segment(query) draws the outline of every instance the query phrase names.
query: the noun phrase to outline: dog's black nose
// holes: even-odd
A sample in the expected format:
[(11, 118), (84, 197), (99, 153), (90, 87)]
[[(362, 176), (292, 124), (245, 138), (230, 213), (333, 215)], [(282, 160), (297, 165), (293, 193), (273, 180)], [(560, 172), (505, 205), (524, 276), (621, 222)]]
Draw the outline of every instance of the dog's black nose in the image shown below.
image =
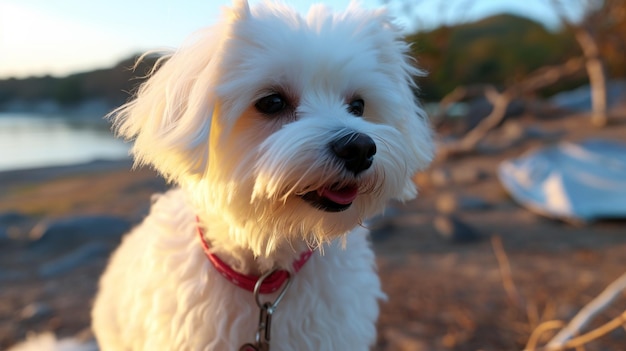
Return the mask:
[(343, 161), (346, 169), (352, 172), (356, 175), (363, 171), (367, 170), (372, 164), (374, 156), (376, 152), (376, 145), (373, 139), (367, 135), (360, 133), (352, 133), (338, 139), (331, 143), (331, 149), (336, 156)]

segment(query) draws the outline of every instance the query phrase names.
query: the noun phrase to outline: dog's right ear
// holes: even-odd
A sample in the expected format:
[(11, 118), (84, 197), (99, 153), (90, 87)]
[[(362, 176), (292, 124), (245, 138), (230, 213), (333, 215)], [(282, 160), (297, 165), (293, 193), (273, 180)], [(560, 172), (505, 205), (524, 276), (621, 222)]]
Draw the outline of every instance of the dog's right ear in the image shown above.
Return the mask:
[(223, 19), (216, 25), (196, 33), (189, 42), (174, 52), (161, 56), (148, 80), (140, 86), (134, 99), (110, 113), (107, 117), (112, 120), (114, 129), (117, 135), (134, 142), (131, 152), (135, 159), (135, 166), (151, 165), (169, 180), (181, 182), (185, 177), (200, 175), (206, 170), (208, 164), (211, 121), (216, 110), (216, 101), (215, 88), (219, 80), (219, 59), (222, 55), (223, 43), (229, 36), (230, 27), (235, 23), (250, 17), (250, 8), (246, 0), (235, 0), (231, 9), (225, 9)]
[(195, 47), (185, 48), (170, 55), (164, 56), (159, 59), (153, 73), (139, 88), (134, 99), (115, 110), (109, 115), (117, 135), (134, 142), (131, 152), (135, 160), (135, 166), (151, 165), (171, 181), (198, 171), (200, 166), (207, 163), (207, 146), (214, 102), (211, 85), (213, 65), (209, 51), (199, 52), (203, 45), (198, 43)]
[(245, 18), (249, 16), (250, 14), (250, 9), (249, 4), (247, 0), (233, 0), (233, 6), (231, 12), (231, 14), (240, 18)]
[(222, 55), (223, 41), (228, 38), (230, 28), (233, 23), (248, 17), (251, 13), (247, 1), (237, 0), (232, 9), (226, 9), (224, 19), (215, 26), (196, 33), (192, 40), (174, 52), (161, 56), (148, 80), (140, 86), (134, 99), (115, 110), (108, 115), (118, 136), (135, 143), (131, 150), (136, 166), (151, 165), (169, 180), (181, 182), (190, 177), (200, 175), (207, 169), (209, 154), (209, 141), (211, 125), (217, 106), (215, 90), (219, 80), (219, 59)]

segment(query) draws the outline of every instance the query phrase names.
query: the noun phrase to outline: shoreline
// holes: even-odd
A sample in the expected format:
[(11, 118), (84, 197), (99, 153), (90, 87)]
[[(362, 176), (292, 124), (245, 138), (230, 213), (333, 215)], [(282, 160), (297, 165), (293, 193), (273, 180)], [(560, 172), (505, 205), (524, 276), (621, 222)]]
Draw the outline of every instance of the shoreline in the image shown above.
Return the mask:
[(90, 214), (114, 215), (126, 218), (134, 222), (144, 217), (149, 205), (151, 196), (168, 188), (166, 182), (148, 167), (134, 168), (132, 160), (128, 158), (120, 160), (97, 160), (85, 163), (5, 171), (0, 172), (0, 213), (20, 213), (38, 219), (65, 217)]
[(114, 159), (95, 159), (90, 161), (74, 163), (54, 165), (47, 165), (23, 168), (0, 170), (0, 175), (22, 172), (41, 172), (46, 170), (57, 171), (75, 169), (79, 170), (102, 167), (114, 167), (117, 165), (128, 164), (132, 165), (132, 160), (129, 156), (124, 158)]
[(37, 167), (6, 170), (0, 170), (0, 189), (11, 187), (12, 183), (35, 182), (46, 181), (70, 175), (89, 173), (125, 170), (129, 170), (133, 169), (133, 162), (131, 157), (120, 159), (98, 159), (90, 161), (73, 164), (61, 165), (54, 165)]

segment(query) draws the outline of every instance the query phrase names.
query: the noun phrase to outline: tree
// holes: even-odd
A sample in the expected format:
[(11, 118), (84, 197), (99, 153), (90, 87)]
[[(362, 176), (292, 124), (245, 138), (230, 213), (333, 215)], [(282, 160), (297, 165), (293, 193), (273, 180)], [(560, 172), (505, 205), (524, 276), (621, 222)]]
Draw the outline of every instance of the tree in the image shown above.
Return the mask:
[[(452, 45), (454, 34), (447, 26), (430, 32), (444, 35), (445, 43), (451, 46), (447, 48), (441, 48), (416, 34), (409, 36), (409, 40), (425, 41), (427, 48), (431, 50), (441, 59), (444, 72), (433, 72), (435, 80), (452, 71), (452, 79), (443, 79), (448, 85), (444, 90), (452, 92), (443, 97), (440, 104), (441, 110), (445, 112), (447, 106), (459, 100), (483, 97), (492, 105), (491, 113), (460, 139), (443, 145), (439, 148), (441, 156), (460, 155), (474, 152), (479, 142), (492, 130), (499, 126), (511, 101), (534, 95), (542, 91), (561, 84), (565, 80), (577, 77), (579, 73), (585, 72), (590, 84), (592, 107), (591, 123), (599, 128), (608, 124), (607, 71), (626, 75), (623, 63), (623, 53), (626, 46), (626, 0), (550, 0), (545, 3), (560, 19), (562, 28), (558, 35), (571, 39), (578, 50), (566, 50), (556, 63), (549, 56), (537, 57), (527, 55), (527, 53), (543, 53), (547, 51), (538, 47), (523, 51), (518, 51), (523, 41), (508, 37), (509, 46), (501, 47), (486, 41), (484, 27), (481, 35), (464, 35), (462, 42), (472, 41), (474, 50), (467, 50), (473, 46), (467, 46), (461, 51)], [(455, 72), (456, 66), (449, 66), (445, 55), (451, 51), (453, 57), (461, 57), (466, 67), (478, 62), (471, 71)], [(457, 8), (460, 3), (469, 8), (477, 0), (453, 1), (439, 1), (442, 14), (446, 9)], [(406, 13), (416, 14), (415, 8), (424, 2), (413, 3), (407, 0), (400, 0)], [(471, 77), (474, 72), (474, 78), (457, 84), (455, 89), (448, 84), (457, 76)], [(571, 8), (581, 9), (581, 15), (574, 19), (566, 13)], [(474, 61), (476, 52), (485, 54), (492, 60), (481, 59)], [(496, 30), (498, 36), (511, 30), (512, 21), (508, 21), (509, 28)], [(497, 74), (498, 70), (506, 72), (508, 79), (503, 81)], [(531, 60), (537, 63), (536, 69), (526, 63)], [(510, 66), (508, 60), (517, 59), (516, 66)], [(426, 91), (437, 91), (426, 85)], [(501, 53), (513, 53), (507, 57)], [(445, 118), (445, 113), (436, 117)], [(420, 60), (420, 52), (415, 54)], [(532, 38), (541, 38), (541, 34)]]
[(607, 0), (600, 2), (596, 0), (578, 0), (585, 10), (586, 16), (578, 23), (574, 22), (565, 15), (565, 4), (560, 0), (552, 0), (553, 7), (563, 23), (573, 34), (582, 51), (585, 60), (585, 64), (590, 86), (592, 105), (592, 122), (595, 126), (602, 127), (606, 125), (608, 121), (607, 110), (607, 98), (605, 62), (600, 53), (598, 37), (602, 27), (607, 20), (611, 23), (611, 18), (614, 14), (616, 7), (624, 6), (623, 0), (619, 2), (611, 0)]
[(63, 105), (70, 105), (78, 103), (84, 98), (81, 78), (77, 75), (72, 75), (63, 80), (60, 80), (54, 92), (54, 97), (57, 101)]

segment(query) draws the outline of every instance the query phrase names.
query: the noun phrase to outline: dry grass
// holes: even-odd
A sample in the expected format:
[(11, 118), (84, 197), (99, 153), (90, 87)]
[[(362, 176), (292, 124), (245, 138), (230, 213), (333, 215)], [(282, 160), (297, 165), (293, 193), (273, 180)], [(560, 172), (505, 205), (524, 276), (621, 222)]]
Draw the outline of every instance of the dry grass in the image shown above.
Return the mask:
[[(558, 351), (572, 349), (584, 349), (585, 345), (604, 336), (612, 331), (622, 327), (626, 329), (626, 310), (608, 322), (584, 334), (577, 336), (588, 323), (598, 314), (608, 308), (611, 304), (626, 288), (626, 273), (624, 273), (588, 304), (582, 308), (569, 324), (559, 320), (548, 320), (539, 324), (532, 332), (523, 351)], [(525, 303), (516, 286), (512, 277), (510, 263), (499, 236), (492, 236), (491, 243), (499, 266), (502, 279), (502, 283), (510, 302), (514, 308), (524, 308), (527, 313), (530, 325), (536, 324), (540, 320), (533, 305)], [(546, 332), (555, 330), (560, 329), (559, 333), (554, 336), (542, 347), (538, 346)]]

